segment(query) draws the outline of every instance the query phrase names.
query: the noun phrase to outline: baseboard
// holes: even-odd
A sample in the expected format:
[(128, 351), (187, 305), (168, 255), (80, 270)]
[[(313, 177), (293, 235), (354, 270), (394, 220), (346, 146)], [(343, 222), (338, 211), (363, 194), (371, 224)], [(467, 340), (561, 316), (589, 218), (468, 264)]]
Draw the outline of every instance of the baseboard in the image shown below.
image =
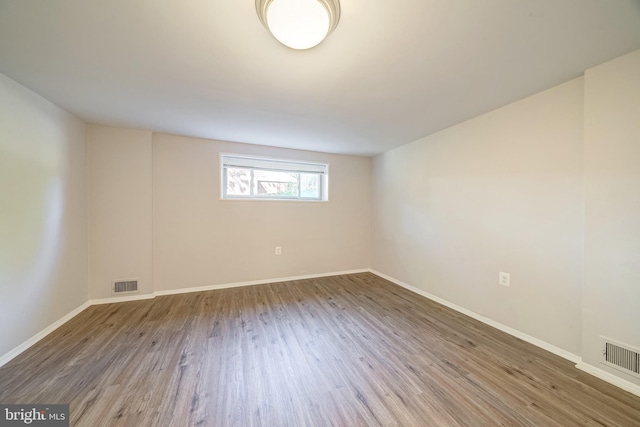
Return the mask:
[(470, 317), (520, 339), (570, 361), (573, 363), (579, 363), (582, 359), (578, 356), (565, 350), (512, 328), (486, 317), (464, 308), (396, 279), (370, 268), (370, 272), (389, 281), (438, 303)]
[(94, 299), (89, 301), (90, 305), (95, 305), (134, 301), (154, 298), (157, 296), (162, 296), (189, 293), (224, 289), (247, 286), (260, 285), (264, 284), (316, 278), (359, 273), (369, 272), (369, 269), (361, 269), (357, 270), (352, 270), (336, 272), (286, 277), (252, 281), (226, 283), (224, 284), (210, 285), (177, 289), (156, 291), (151, 294), (134, 295), (118, 297), (114, 297), (99, 299)]
[(576, 365), (576, 369), (577, 368), (596, 377), (622, 389), (637, 396), (640, 396), (640, 386), (633, 383), (610, 373), (590, 364), (588, 364), (580, 360)]
[(132, 295), (116, 297), (112, 297), (99, 299), (93, 299), (88, 301), (89, 305), (98, 305), (115, 303), (135, 301), (141, 300), (152, 299), (155, 297), (155, 294), (138, 294), (136, 295)]
[(336, 272), (286, 277), (252, 281), (238, 282), (223, 284), (194, 287), (179, 289), (156, 291), (153, 295), (159, 296), (198, 292), (223, 289), (239, 287), (291, 281), (335, 276), (368, 272), (371, 270), (369, 269), (360, 269), (356, 270), (352, 270)]
[(117, 297), (113, 297), (98, 299), (93, 299), (89, 301), (89, 305), (95, 305), (115, 303), (151, 299), (157, 296), (173, 295), (180, 294), (215, 290), (258, 285), (299, 280), (327, 277), (360, 273), (369, 272), (371, 269), (358, 269), (356, 270), (351, 270), (335, 272), (305, 275), (275, 278), (252, 281), (236, 282), (221, 284), (166, 290), (156, 291), (151, 294), (140, 294)]
[(4, 365), (35, 344), (80, 313), (91, 305), (88, 301), (87, 301), (66, 315), (50, 325), (15, 348), (0, 357), (0, 367)]

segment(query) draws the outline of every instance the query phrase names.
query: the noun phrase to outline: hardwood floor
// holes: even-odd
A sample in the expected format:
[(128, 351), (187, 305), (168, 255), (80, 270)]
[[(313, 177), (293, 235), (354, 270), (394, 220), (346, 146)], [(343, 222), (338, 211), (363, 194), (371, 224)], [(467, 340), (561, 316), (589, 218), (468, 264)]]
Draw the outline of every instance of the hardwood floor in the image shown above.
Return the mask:
[(567, 361), (414, 294), (369, 273), (169, 296), (135, 302), (92, 306), (8, 364), (0, 369), (0, 403), (71, 403), (71, 426), (503, 426), (640, 426), (640, 399), (578, 370)]

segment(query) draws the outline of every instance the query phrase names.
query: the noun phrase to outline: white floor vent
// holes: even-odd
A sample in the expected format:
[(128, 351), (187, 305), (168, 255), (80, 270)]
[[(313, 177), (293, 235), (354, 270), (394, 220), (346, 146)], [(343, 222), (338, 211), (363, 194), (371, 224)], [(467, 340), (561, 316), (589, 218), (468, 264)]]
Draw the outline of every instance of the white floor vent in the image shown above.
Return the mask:
[(640, 378), (640, 350), (635, 349), (627, 345), (616, 342), (607, 338), (602, 337), (602, 342), (603, 346), (602, 353), (603, 358), (602, 363), (613, 367), (617, 369)]
[(131, 279), (129, 280), (114, 281), (112, 291), (113, 294), (123, 294), (134, 293), (138, 292), (138, 279)]

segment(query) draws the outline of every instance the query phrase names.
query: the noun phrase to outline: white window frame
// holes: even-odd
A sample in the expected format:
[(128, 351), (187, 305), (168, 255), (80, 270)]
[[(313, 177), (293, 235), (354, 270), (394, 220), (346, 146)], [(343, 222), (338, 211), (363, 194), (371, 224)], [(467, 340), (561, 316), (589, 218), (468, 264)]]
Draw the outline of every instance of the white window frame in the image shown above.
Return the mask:
[[(221, 181), (220, 196), (221, 200), (249, 200), (292, 201), (323, 202), (328, 201), (328, 183), (329, 165), (324, 163), (310, 162), (306, 161), (279, 159), (238, 154), (220, 153), (220, 160)], [(288, 172), (309, 173), (316, 173), (320, 175), (319, 185), (320, 189), (320, 195), (318, 198), (312, 197), (304, 197), (300, 196), (300, 175), (298, 175), (298, 196), (275, 196), (266, 197), (253, 194), (253, 170), (264, 170)], [(252, 177), (250, 186), (251, 190), (251, 195), (231, 195), (227, 194), (227, 167), (235, 167), (239, 168), (250, 169)]]

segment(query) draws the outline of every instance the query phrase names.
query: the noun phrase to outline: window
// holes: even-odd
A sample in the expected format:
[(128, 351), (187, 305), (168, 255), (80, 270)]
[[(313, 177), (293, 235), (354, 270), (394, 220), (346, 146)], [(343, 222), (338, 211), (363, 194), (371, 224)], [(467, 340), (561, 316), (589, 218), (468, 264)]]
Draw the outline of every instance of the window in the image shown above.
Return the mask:
[(323, 201), (328, 200), (328, 164), (293, 161), (231, 155), (221, 155), (222, 184), (222, 199), (249, 199)]

